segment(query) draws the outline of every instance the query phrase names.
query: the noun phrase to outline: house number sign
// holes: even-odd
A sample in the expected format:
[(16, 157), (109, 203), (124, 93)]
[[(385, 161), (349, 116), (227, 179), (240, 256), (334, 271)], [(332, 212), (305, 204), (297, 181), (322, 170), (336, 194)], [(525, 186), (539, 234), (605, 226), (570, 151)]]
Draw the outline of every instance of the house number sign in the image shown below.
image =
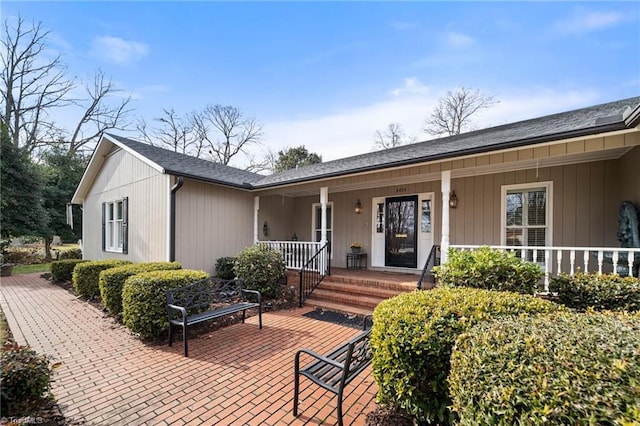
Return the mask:
[(395, 189), (395, 193), (407, 193), (407, 188), (405, 187), (396, 187)]

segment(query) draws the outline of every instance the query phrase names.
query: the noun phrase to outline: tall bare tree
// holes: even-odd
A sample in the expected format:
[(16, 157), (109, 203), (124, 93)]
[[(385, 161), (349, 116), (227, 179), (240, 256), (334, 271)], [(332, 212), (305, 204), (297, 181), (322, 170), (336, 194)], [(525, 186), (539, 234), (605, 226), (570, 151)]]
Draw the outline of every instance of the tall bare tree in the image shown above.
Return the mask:
[[(104, 132), (111, 130), (125, 130), (129, 123), (128, 118), (132, 110), (130, 107), (131, 95), (118, 88), (111, 78), (107, 78), (101, 70), (97, 70), (94, 76), (92, 84), (85, 85), (86, 97), (74, 102), (83, 112), (68, 142), (68, 150), (71, 154), (92, 141), (97, 141)], [(110, 102), (110, 98), (116, 98), (116, 102)]]
[(195, 129), (198, 138), (204, 141), (213, 161), (223, 164), (228, 165), (234, 157), (241, 153), (247, 154), (249, 146), (260, 145), (262, 141), (263, 131), (262, 124), (252, 118), (245, 118), (240, 109), (233, 106), (225, 106), (217, 104), (207, 106), (201, 111), (193, 114)]
[(20, 146), (31, 152), (40, 146), (43, 140), (55, 140), (62, 134), (52, 118), (52, 109), (70, 105), (71, 101), (67, 96), (74, 87), (74, 83), (66, 77), (66, 68), (62, 63), (60, 55), (48, 56), (47, 38), (50, 32), (43, 28), (41, 23), (26, 24), (24, 19), (19, 16), (14, 26), (10, 26), (9, 21), (5, 19), (3, 27), (3, 36), (0, 41), (2, 50), (0, 53), (2, 62), (1, 80), (2, 106), (2, 119), (7, 125), (12, 143)]
[(399, 123), (389, 123), (385, 130), (377, 130), (374, 136), (374, 149), (384, 150), (385, 149), (390, 149), (407, 143), (406, 135), (402, 127)]
[(156, 127), (150, 128), (144, 119), (140, 119), (136, 125), (140, 138), (149, 144), (185, 154), (200, 157), (203, 155), (204, 147), (203, 141), (199, 138), (195, 131), (193, 118), (189, 115), (184, 115), (180, 116), (173, 108), (169, 109), (163, 109), (162, 113), (159, 117), (153, 118), (155, 122), (160, 123)]
[(453, 91), (448, 91), (446, 96), (440, 99), (438, 104), (427, 118), (425, 124), (424, 131), (431, 135), (457, 135), (469, 127), (471, 121), (471, 117), (480, 110), (489, 108), (499, 102), (493, 96), (485, 95), (478, 90), (462, 87)]

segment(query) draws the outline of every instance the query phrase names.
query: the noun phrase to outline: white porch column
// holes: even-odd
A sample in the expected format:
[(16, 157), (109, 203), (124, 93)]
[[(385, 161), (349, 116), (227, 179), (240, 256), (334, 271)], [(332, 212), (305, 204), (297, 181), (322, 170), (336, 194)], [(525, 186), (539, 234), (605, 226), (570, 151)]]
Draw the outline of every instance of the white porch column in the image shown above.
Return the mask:
[(259, 206), (260, 202), (259, 201), (260, 197), (258, 196), (254, 196), (254, 244), (257, 244), (259, 240)]
[(328, 198), (328, 187), (321, 187), (320, 192), (321, 214), (321, 244), (324, 245), (327, 241), (327, 225), (326, 214)]
[(448, 251), (450, 243), (450, 222), (449, 215), (450, 209), (449, 204), (451, 188), (451, 170), (442, 171), (441, 181), (442, 201), (442, 219), (441, 242), (441, 264), (445, 264), (448, 259)]

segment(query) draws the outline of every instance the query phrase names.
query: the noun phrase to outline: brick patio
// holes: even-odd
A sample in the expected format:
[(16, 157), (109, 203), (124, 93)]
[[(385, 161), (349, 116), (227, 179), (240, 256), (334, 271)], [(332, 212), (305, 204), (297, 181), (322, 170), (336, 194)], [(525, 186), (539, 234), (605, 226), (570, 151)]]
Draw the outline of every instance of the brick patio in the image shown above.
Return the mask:
[[(256, 318), (189, 339), (190, 358), (183, 357), (180, 341), (170, 348), (165, 345), (145, 345), (112, 319), (93, 306), (74, 297), (71, 293), (33, 274), (2, 278), (0, 286), (0, 304), (16, 340), (22, 344), (27, 343), (40, 353), (48, 354), (62, 364), (56, 370), (52, 390), (67, 419), (99, 425), (166, 424), (274, 425), (336, 424), (335, 396), (319, 388), (303, 378), (300, 405), (301, 416), (295, 419), (292, 414), (293, 380), (293, 358), (296, 350), (305, 346), (323, 353), (356, 335), (359, 330), (302, 317), (310, 308), (264, 314), (264, 329), (258, 330)], [(344, 401), (345, 424), (363, 425), (367, 413), (375, 409), (376, 386), (369, 367), (346, 388)]]

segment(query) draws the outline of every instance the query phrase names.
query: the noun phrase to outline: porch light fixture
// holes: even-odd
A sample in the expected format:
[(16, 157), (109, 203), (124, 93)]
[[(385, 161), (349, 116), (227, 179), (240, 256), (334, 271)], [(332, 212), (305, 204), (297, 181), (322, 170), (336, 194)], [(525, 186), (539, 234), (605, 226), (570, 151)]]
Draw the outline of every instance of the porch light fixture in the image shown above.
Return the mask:
[(362, 204), (360, 200), (358, 198), (354, 209), (355, 214), (361, 214), (362, 212)]
[(263, 230), (263, 234), (265, 237), (269, 235), (269, 231), (270, 229), (267, 222), (265, 220), (262, 230)]
[(456, 208), (458, 203), (458, 199), (456, 194), (455, 191), (452, 191), (450, 195), (449, 204), (450, 208), (454, 209)]

